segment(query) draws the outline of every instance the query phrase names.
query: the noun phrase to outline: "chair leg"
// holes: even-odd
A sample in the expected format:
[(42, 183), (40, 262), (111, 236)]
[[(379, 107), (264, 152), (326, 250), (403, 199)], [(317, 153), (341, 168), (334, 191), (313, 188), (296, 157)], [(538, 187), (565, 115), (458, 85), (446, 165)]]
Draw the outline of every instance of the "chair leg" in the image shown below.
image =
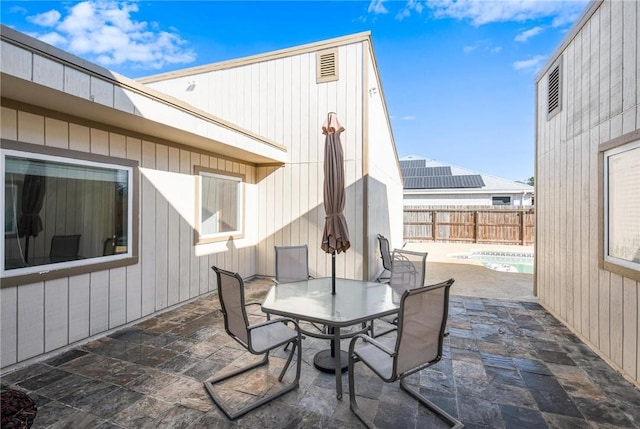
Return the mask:
[(410, 388), (408, 384), (406, 383), (405, 378), (400, 378), (400, 387), (423, 404), (432, 411), (442, 420), (448, 424), (454, 429), (459, 429), (465, 427), (460, 421), (456, 419), (416, 390)]
[[(287, 344), (293, 344), (291, 348), (291, 352), (289, 354), (286, 362), (279, 376), (278, 381), (281, 382), (292, 360), (295, 351), (298, 344), (296, 340), (295, 342), (291, 342)], [(300, 369), (300, 364), (298, 364), (297, 372), (298, 371), (299, 373)], [(300, 353), (297, 354), (300, 356)], [(285, 349), (286, 351), (286, 346)]]
[(281, 382), (292, 359), (294, 353), (298, 347), (296, 375), (293, 381), (276, 392), (262, 398), (234, 412), (232, 408), (227, 406), (214, 389), (214, 385), (238, 375), (268, 363), (268, 352), (264, 353), (264, 358), (257, 362), (220, 376), (211, 378), (204, 382), (205, 387), (214, 402), (225, 414), (229, 419), (233, 420), (262, 405), (298, 387), (300, 378), (302, 357), (301, 352), (300, 335), (296, 340), (292, 341), (293, 343), (292, 349), (277, 381)]
[(354, 348), (350, 347), (348, 365), (348, 375), (349, 391), (350, 409), (365, 426), (369, 429), (373, 429), (374, 427), (372, 423), (368, 421), (364, 415), (359, 408), (356, 400), (355, 385), (354, 367), (354, 363), (359, 361), (358, 357), (353, 353), (353, 349)]

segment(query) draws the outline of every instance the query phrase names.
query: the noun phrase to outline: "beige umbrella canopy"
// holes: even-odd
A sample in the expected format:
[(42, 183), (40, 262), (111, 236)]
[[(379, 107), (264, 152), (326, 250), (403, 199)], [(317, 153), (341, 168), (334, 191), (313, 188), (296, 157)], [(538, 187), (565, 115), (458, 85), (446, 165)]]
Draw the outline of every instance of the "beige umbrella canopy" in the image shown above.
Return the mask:
[(332, 293), (335, 294), (335, 254), (343, 252), (350, 248), (349, 234), (346, 220), (343, 213), (345, 204), (344, 158), (340, 135), (344, 130), (335, 112), (330, 112), (322, 127), (323, 134), (325, 134), (324, 171), (324, 204), (326, 216), (321, 248), (327, 253), (332, 254), (332, 276), (333, 282)]

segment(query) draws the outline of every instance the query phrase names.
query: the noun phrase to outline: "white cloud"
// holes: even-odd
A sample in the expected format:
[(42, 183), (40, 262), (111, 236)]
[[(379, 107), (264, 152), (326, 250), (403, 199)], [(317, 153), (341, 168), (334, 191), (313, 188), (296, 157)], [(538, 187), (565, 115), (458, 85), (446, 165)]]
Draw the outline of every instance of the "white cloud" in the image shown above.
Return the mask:
[(545, 18), (553, 18), (553, 26), (559, 26), (574, 22), (577, 17), (584, 10), (587, 0), (544, 1), (538, 0), (496, 0), (492, 1), (482, 0), (426, 0), (425, 6), (433, 11), (435, 16), (443, 18), (448, 17), (463, 20), (470, 20), (472, 24), (478, 26), (494, 22), (503, 22), (512, 21), (523, 22), (534, 19)]
[(499, 53), (503, 47), (494, 45), (491, 41), (487, 40), (477, 40), (474, 44), (465, 46), (463, 48), (464, 53), (469, 54), (474, 51), (478, 50), (486, 52), (495, 53)]
[(536, 26), (528, 30), (526, 30), (516, 36), (514, 40), (517, 42), (525, 42), (530, 38), (535, 36), (541, 33), (544, 29), (544, 28), (540, 26)]
[(421, 14), (424, 8), (423, 4), (415, 0), (408, 0), (404, 8), (399, 11), (394, 19), (401, 20), (410, 16), (414, 10), (416, 13)]
[(401, 117), (402, 120), (413, 120), (417, 119), (416, 116), (410, 115), (406, 115)]
[(54, 25), (60, 20), (61, 14), (56, 10), (52, 10), (47, 12), (27, 17), (27, 21), (35, 24), (41, 26), (50, 27)]
[(369, 13), (380, 14), (386, 14), (389, 12), (388, 11), (384, 5), (385, 0), (371, 0), (371, 1), (368, 7), (368, 11)]
[(32, 22), (43, 27), (53, 27), (55, 31), (39, 34), (38, 38), (44, 41), (83, 56), (104, 66), (127, 65), (132, 67), (150, 69), (160, 69), (168, 64), (183, 64), (195, 61), (196, 53), (185, 47), (186, 43), (174, 29), (170, 32), (157, 30), (159, 24), (133, 20), (132, 15), (138, 11), (138, 3), (92, 0), (86, 0), (62, 12), (54, 10), (27, 18)]
[(56, 46), (61, 46), (67, 43), (67, 41), (63, 36), (56, 32), (52, 32), (42, 35), (38, 36), (40, 40), (48, 44)]
[(537, 71), (542, 65), (546, 59), (546, 56), (538, 55), (526, 60), (517, 61), (513, 63), (513, 68), (516, 70), (526, 70), (524, 71), (530, 70)]

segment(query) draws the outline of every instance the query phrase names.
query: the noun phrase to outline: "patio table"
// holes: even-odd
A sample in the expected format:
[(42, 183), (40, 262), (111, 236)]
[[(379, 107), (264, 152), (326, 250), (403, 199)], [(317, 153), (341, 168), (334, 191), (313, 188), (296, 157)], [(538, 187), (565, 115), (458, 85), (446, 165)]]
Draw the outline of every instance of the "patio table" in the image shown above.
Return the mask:
[(326, 334), (304, 330), (303, 333), (312, 337), (329, 339), (333, 342), (335, 366), (336, 391), (338, 400), (342, 398), (342, 371), (340, 347), (340, 339), (346, 337), (341, 334), (341, 328), (363, 323), (380, 317), (396, 314), (399, 309), (398, 300), (393, 298), (394, 294), (393, 290), (386, 284), (348, 279), (336, 278), (336, 294), (332, 296), (332, 278), (328, 277), (274, 285), (268, 293), (262, 305), (262, 309), (265, 313), (288, 317), (299, 320), (326, 325), (333, 334)]

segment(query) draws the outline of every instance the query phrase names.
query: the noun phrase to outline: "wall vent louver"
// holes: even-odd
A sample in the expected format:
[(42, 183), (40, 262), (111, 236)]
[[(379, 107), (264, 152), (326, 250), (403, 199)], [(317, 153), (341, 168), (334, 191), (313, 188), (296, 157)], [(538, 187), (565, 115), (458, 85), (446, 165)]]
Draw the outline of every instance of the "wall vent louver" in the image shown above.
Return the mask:
[(338, 50), (334, 48), (317, 52), (316, 60), (317, 68), (317, 83), (334, 81), (338, 80)]
[(559, 60), (552, 68), (548, 75), (548, 103), (547, 118), (549, 119), (561, 110), (561, 61)]

